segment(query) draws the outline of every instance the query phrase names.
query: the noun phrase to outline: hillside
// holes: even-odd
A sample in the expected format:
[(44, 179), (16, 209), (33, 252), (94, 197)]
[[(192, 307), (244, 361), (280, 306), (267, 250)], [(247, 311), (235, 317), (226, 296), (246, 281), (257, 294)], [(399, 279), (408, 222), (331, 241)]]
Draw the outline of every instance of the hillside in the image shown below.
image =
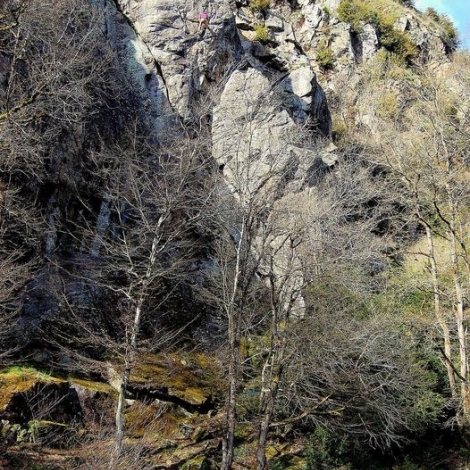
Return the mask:
[(106, 469), (407, 470), (467, 468), (470, 407), (467, 313), (470, 284), (469, 219), (469, 153), (470, 57), (458, 48), (458, 36), (450, 20), (431, 9), (421, 13), (407, 0), (242, 0), (238, 2), (186, 0), (6, 0), (0, 7), (0, 268), (0, 468), (7, 470)]

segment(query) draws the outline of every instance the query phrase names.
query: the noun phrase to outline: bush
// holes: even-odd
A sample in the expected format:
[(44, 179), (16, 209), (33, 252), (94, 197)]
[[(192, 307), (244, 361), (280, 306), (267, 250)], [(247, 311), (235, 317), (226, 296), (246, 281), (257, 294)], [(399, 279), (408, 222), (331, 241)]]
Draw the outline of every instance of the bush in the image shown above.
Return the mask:
[(350, 24), (352, 32), (359, 32), (361, 28), (361, 21), (359, 12), (354, 0), (342, 0), (337, 10), (337, 15), (340, 21)]
[(346, 442), (327, 429), (322, 427), (317, 427), (312, 435), (304, 453), (305, 461), (305, 465), (304, 470), (320, 470), (326, 468), (337, 467), (343, 464), (343, 468), (348, 468), (347, 463), (348, 447)]
[(258, 11), (265, 12), (269, 9), (270, 5), (270, 0), (250, 0), (249, 5), (250, 8), (254, 11)]
[(348, 135), (348, 129), (346, 124), (344, 120), (333, 120), (332, 131), (332, 136), (333, 142), (337, 145), (341, 145), (345, 143)]
[(319, 66), (323, 69), (328, 70), (333, 68), (334, 64), (334, 56), (332, 51), (327, 45), (326, 41), (322, 40), (318, 45), (316, 56), (316, 60)]
[(389, 51), (394, 53), (401, 57), (408, 62), (416, 56), (417, 52), (416, 46), (407, 33), (394, 29), (394, 23), (396, 18), (393, 14), (382, 11), (378, 11), (373, 9), (370, 4), (354, 0), (342, 0), (337, 11), (338, 17), (341, 21), (349, 23), (353, 32), (360, 32), (364, 23), (373, 24), (378, 34), (380, 45)]
[(425, 15), (432, 19), (434, 21), (439, 22), (439, 16), (438, 12), (434, 8), (430, 7), (425, 10)]
[(266, 26), (262, 24), (257, 24), (255, 27), (255, 35), (254, 40), (264, 42), (269, 41), (270, 37), (268, 30)]
[(388, 119), (393, 119), (396, 115), (398, 110), (398, 106), (396, 94), (390, 91), (382, 94), (379, 100), (377, 110), (378, 114), (381, 118)]
[(430, 7), (425, 10), (424, 14), (432, 20), (439, 24), (442, 29), (441, 39), (445, 44), (447, 48), (451, 51), (455, 51), (457, 49), (460, 42), (458, 32), (455, 27), (452, 21), (448, 16), (444, 14), (439, 14), (434, 8)]
[(378, 26), (380, 44), (386, 49), (400, 57), (407, 62), (417, 56), (417, 50), (416, 46), (408, 34), (408, 33), (395, 30), (392, 24), (380, 23)]
[(443, 29), (443, 33), (441, 36), (441, 38), (451, 52), (455, 51), (458, 47), (460, 42), (458, 33), (452, 21), (447, 15), (441, 15), (439, 22)]

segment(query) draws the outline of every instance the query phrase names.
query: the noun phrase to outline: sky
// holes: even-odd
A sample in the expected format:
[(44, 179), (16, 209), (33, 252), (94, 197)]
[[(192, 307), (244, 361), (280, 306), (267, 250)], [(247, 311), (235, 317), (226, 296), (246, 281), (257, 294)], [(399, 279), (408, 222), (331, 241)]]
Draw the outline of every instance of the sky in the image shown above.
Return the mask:
[(433, 8), (439, 13), (446, 13), (454, 23), (459, 31), (462, 46), (469, 50), (470, 50), (470, 0), (416, 0), (415, 4), (418, 9), (424, 10), (429, 7)]

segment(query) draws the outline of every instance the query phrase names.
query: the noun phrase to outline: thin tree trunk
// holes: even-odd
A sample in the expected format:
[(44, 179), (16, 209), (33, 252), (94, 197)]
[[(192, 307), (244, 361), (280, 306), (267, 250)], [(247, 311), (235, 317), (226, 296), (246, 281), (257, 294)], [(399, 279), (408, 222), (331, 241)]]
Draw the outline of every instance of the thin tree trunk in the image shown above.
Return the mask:
[(112, 466), (115, 462), (119, 458), (122, 452), (122, 448), (125, 430), (125, 420), (124, 415), (125, 401), (125, 397), (132, 370), (135, 364), (137, 344), (137, 339), (140, 329), (143, 298), (141, 298), (135, 309), (131, 335), (125, 360), (126, 365), (122, 376), (115, 418), (116, 427), (115, 444), (115, 454), (112, 460)]
[[(137, 342), (140, 330), (142, 315), (142, 308), (154, 265), (156, 260), (157, 246), (157, 237), (154, 237), (147, 265), (147, 270), (141, 285), (140, 292), (135, 307), (133, 321), (131, 328), (130, 338), (128, 340), (125, 356), (125, 368), (122, 376), (115, 418), (116, 427), (115, 440), (115, 452), (110, 464), (110, 470), (115, 467), (115, 463), (119, 458), (122, 452), (122, 448), (125, 430), (125, 420), (124, 415), (125, 401), (125, 397), (131, 374), (135, 364), (137, 352)], [(161, 217), (156, 227), (159, 229), (163, 220)]]
[(237, 373), (237, 368), (236, 366), (238, 361), (235, 356), (236, 354), (235, 349), (232, 349), (229, 362), (228, 379), (228, 395), (227, 402), (226, 421), (223, 444), (223, 452), (222, 469), (226, 470), (230, 470), (232, 466), (234, 454), (234, 439), (236, 427), (236, 399)]
[(459, 344), (460, 361), (461, 393), (462, 407), (464, 418), (467, 419), (470, 417), (470, 405), (468, 393), (468, 382), (467, 378), (468, 374), (467, 334), (465, 323), (465, 317), (463, 293), (463, 289), (461, 284), (459, 262), (457, 248), (456, 237), (453, 229), (454, 225), (454, 215), (452, 212), (451, 217), (451, 222), (452, 226), (449, 234), (451, 243), (451, 253), (454, 289), (456, 297), (455, 310), (455, 314)]
[(264, 394), (265, 392), (263, 416), (261, 420), (258, 440), (257, 455), (257, 470), (264, 470), (267, 468), (266, 453), (266, 447), (269, 428), (271, 423), (280, 382), (282, 377), (284, 359), (285, 345), (284, 342), (280, 347), (279, 356), (274, 355), (272, 367), (275, 369), (272, 377), (271, 377), (269, 389), (265, 389)]
[[(259, 431), (257, 453), (257, 470), (263, 470), (267, 469), (266, 450), (267, 438), (274, 411), (276, 401), (286, 359), (286, 347), (285, 330), (283, 335), (279, 329), (280, 322), (284, 322), (284, 329), (286, 329), (295, 296), (288, 284), (288, 280), (293, 271), (294, 259), (294, 250), (291, 242), (291, 251), (286, 272), (282, 281), (277, 284), (274, 272), (274, 256), (270, 257), (270, 287), (271, 333), (269, 354), (263, 369), (260, 402), (260, 411), (262, 415)], [(289, 240), (286, 238), (281, 246), (283, 246)], [(270, 372), (266, 374), (268, 367)]]
[(452, 348), (450, 330), (444, 315), (441, 309), (441, 300), (438, 276), (438, 270), (436, 261), (433, 237), (431, 229), (427, 223), (421, 219), (425, 227), (431, 273), (432, 282), (434, 297), (434, 305), (435, 315), (442, 332), (444, 343), (444, 352), (445, 356), (444, 361), (446, 369), (452, 398), (457, 398), (457, 389), (454, 371), (452, 365)]
[(241, 272), (242, 254), (246, 225), (246, 217), (244, 216), (242, 220), (238, 243), (236, 249), (235, 273), (229, 296), (227, 300), (226, 309), (228, 317), (228, 331), (229, 353), (228, 376), (228, 391), (226, 415), (226, 419), (222, 447), (222, 470), (230, 470), (232, 466), (234, 454), (234, 440), (236, 425), (236, 392), (240, 359), (239, 354), (241, 313), (236, 307), (236, 300)]
[(115, 463), (119, 458), (122, 453), (122, 448), (124, 436), (125, 426), (124, 412), (125, 400), (125, 396), (130, 376), (131, 371), (130, 367), (126, 366), (125, 370), (124, 370), (120, 386), (118, 400), (115, 417), (116, 428), (115, 437), (115, 450), (113, 458), (110, 466), (110, 470), (115, 467)]
[[(467, 332), (465, 324), (464, 298), (461, 280), (461, 273), (458, 249), (458, 241), (456, 231), (456, 217), (458, 213), (454, 198), (454, 189), (448, 179), (445, 186), (449, 212), (449, 219), (447, 222), (450, 242), (454, 289), (456, 298), (455, 309), (455, 315), (459, 345), (461, 386), (461, 395), (463, 420), (467, 421), (470, 416), (470, 409), (468, 381), (468, 364), (467, 341)], [(443, 131), (440, 134), (440, 141), (444, 152), (446, 164), (446, 171), (448, 176), (452, 175), (455, 170), (452, 154), (449, 152)]]

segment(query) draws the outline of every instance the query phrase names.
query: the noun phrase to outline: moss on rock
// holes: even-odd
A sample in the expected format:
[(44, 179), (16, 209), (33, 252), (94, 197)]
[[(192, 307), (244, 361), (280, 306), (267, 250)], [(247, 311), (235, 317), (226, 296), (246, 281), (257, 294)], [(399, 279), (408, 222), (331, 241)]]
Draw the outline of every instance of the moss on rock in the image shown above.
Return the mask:
[(131, 382), (138, 384), (145, 384), (149, 389), (153, 386), (157, 388), (168, 388), (168, 393), (184, 400), (193, 405), (202, 405), (208, 397), (212, 397), (220, 393), (223, 388), (219, 364), (213, 358), (201, 353), (181, 354), (171, 353), (163, 354), (147, 355), (140, 357), (131, 376)]

